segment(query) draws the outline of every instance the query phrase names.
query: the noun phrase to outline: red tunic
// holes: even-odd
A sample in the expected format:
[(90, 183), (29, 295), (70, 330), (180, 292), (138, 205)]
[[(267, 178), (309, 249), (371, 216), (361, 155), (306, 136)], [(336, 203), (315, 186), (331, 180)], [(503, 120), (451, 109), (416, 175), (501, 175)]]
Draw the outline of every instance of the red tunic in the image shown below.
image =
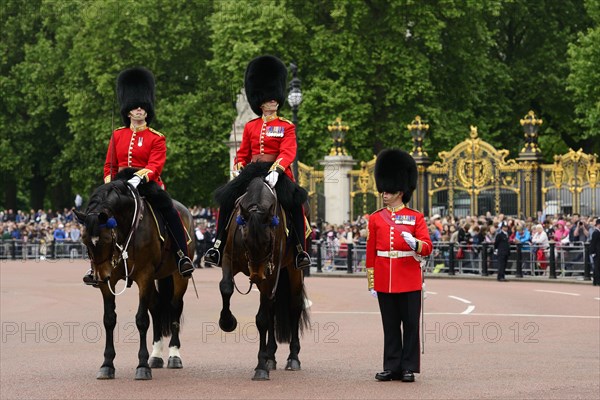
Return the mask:
[[(417, 246), (415, 253), (421, 256), (428, 256), (432, 250), (432, 245), (423, 214), (415, 210), (403, 206), (403, 207), (393, 212), (391, 208), (383, 208), (371, 214), (368, 223), (368, 235), (366, 253), (366, 268), (374, 268), (374, 288), (376, 292), (395, 293), (417, 291), (422, 289), (422, 280), (420, 262), (411, 255), (393, 259), (393, 250), (408, 252), (412, 250), (401, 235), (403, 231), (411, 233), (417, 241)], [(392, 253), (387, 256), (378, 255), (378, 251)]]
[(280, 170), (285, 172), (293, 181), (294, 179), (290, 166), (295, 159), (297, 148), (295, 130), (295, 126), (289, 121), (275, 115), (273, 119), (266, 117), (259, 117), (248, 122), (245, 126), (241, 144), (235, 159), (234, 164), (239, 167), (244, 167), (252, 161), (253, 156), (264, 154), (275, 156), (275, 162), (279, 167)]
[(127, 167), (131, 167), (140, 169), (137, 174), (142, 177), (156, 182), (164, 189), (164, 185), (160, 177), (166, 161), (166, 141), (164, 135), (159, 132), (147, 127), (135, 132), (130, 127), (124, 127), (115, 130), (108, 147), (104, 169), (104, 179), (105, 183), (110, 181), (116, 174), (120, 170)]

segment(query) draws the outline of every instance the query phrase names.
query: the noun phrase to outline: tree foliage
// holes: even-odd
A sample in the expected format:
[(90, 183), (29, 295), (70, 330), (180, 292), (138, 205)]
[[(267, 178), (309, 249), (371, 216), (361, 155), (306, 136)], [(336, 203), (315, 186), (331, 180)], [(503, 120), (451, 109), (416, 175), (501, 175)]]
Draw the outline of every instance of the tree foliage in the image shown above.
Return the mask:
[[(227, 180), (228, 158), (227, 140), (235, 114), (234, 102), (243, 82), (243, 74), (248, 61), (259, 54), (271, 54), (298, 65), (304, 100), (299, 109), (299, 156), (306, 164), (315, 164), (330, 150), (331, 140), (327, 128), (338, 116), (349, 126), (347, 148), (356, 160), (369, 160), (383, 147), (395, 146), (410, 149), (412, 142), (406, 126), (418, 114), (431, 124), (425, 145), (430, 157), (455, 145), (467, 136), (470, 124), (478, 126), (481, 137), (495, 146), (509, 149), (515, 158), (523, 139), (518, 120), (531, 109), (544, 120), (539, 141), (547, 158), (570, 147), (598, 153), (600, 63), (600, 8), (596, 0), (535, 1), (518, 0), (502, 1), (329, 0), (300, 2), (289, 0), (198, 0), (173, 2), (165, 0), (106, 0), (57, 2), (53, 0), (5, 0), (0, 17), (4, 34), (0, 46), (0, 105), (0, 156), (4, 159), (2, 170), (6, 206), (33, 206), (68, 207), (75, 192), (87, 196), (101, 181), (106, 147), (113, 129), (121, 125), (115, 94), (115, 77), (124, 68), (143, 64), (154, 72), (157, 81), (156, 128), (167, 136), (168, 158), (163, 177), (171, 194), (187, 204), (210, 203), (212, 190)], [(291, 111), (286, 104), (280, 112), (291, 120)]]

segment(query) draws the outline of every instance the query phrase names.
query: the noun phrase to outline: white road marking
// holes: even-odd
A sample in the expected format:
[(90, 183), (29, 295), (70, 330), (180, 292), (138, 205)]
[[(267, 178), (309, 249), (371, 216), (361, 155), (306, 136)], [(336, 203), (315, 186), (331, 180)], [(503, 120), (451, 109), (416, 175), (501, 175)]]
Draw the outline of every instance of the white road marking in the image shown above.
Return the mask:
[(439, 293), (436, 292), (426, 291), (426, 295), (427, 294), (437, 295)]
[[(525, 317), (532, 318), (530, 317), (549, 318), (594, 319), (600, 319), (600, 316), (571, 315), (555, 315), (533, 314), (516, 314), (500, 313), (496, 314), (492, 313), (472, 313), (468, 316), (505, 317)], [(325, 314), (330, 315), (334, 314), (345, 315), (379, 315), (381, 312), (357, 311), (311, 311), (311, 314)], [(425, 312), (425, 315), (467, 315), (462, 313), (448, 312)]]
[(462, 302), (466, 304), (472, 304), (471, 301), (458, 297), (449, 295), (448, 297)]
[(543, 290), (534, 290), (537, 292), (552, 293), (557, 294), (561, 294), (573, 296), (579, 296), (581, 295), (576, 293), (562, 292), (557, 291)]
[(600, 301), (600, 297), (597, 297), (593, 299), (598, 300)]
[(469, 305), (466, 310), (465, 310), (460, 314), (466, 315), (471, 313), (475, 308), (475, 306), (473, 305)]

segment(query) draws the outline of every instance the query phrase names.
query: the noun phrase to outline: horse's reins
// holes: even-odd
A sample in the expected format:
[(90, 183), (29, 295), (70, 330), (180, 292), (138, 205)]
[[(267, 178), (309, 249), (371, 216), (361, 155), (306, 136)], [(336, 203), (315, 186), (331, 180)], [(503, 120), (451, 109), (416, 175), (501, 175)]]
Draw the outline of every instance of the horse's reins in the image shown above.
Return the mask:
[[(129, 257), (127, 250), (128, 247), (139, 222), (139, 216), (143, 205), (136, 190), (134, 190), (129, 184), (128, 187), (134, 198), (134, 213), (131, 226), (124, 246), (119, 245), (116, 241), (113, 241), (115, 247), (119, 249), (121, 253), (120, 258), (117, 262), (113, 264), (113, 270), (119, 263), (121, 258), (123, 261), (125, 272), (125, 286), (119, 293), (115, 293), (110, 284), (110, 279), (107, 283), (109, 289), (113, 295), (117, 296), (125, 292), (128, 287), (130, 273), (129, 272), (127, 264), (127, 260)], [(133, 272), (136, 264), (132, 264), (131, 275)], [(138, 202), (140, 203), (138, 208)]]
[[(277, 288), (281, 269), (281, 265), (283, 257), (283, 239), (280, 242), (280, 247), (279, 262), (277, 268), (277, 273), (275, 283), (273, 287), (272, 292), (269, 299), (273, 299)], [(259, 264), (264, 261), (270, 258), (270, 264), (273, 265), (273, 252), (274, 238), (272, 238), (271, 243), (271, 250), (264, 258), (260, 260)], [(248, 290), (244, 293), (241, 292), (237, 286), (235, 279), (232, 278), (236, 291), (242, 295), (247, 295), (251, 290), (254, 283), (251, 280)], [(275, 208), (275, 213), (278, 208), (278, 199), (276, 194), (274, 190), (265, 181), (264, 183), (271, 192), (276, 199)], [(246, 256), (249, 262), (249, 269), (251, 269), (250, 257), (248, 255), (246, 250)], [(236, 206), (239, 202), (244, 195), (239, 197), (236, 202)], [(230, 250), (233, 251), (233, 248)]]

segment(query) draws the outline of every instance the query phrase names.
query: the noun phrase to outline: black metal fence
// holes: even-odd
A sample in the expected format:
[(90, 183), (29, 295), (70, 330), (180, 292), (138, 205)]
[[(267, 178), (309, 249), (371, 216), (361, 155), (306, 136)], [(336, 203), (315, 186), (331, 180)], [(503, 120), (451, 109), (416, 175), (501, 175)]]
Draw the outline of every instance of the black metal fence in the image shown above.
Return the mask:
[(32, 240), (34, 241), (14, 240), (0, 240), (0, 260), (24, 260), (37, 259), (41, 260), (50, 259), (79, 259), (88, 257), (86, 247), (81, 242), (68, 240), (60, 241)]
[[(511, 245), (510, 255), (505, 273), (516, 277), (531, 276), (545, 276), (552, 280), (561, 277), (581, 277), (585, 280), (591, 280), (592, 263), (590, 259), (588, 242), (579, 242), (567, 245), (550, 242), (548, 247), (544, 248), (535, 245), (518, 243)], [(497, 272), (496, 257), (494, 253), (493, 244), (470, 245), (447, 242), (436, 242), (432, 253), (427, 259), (425, 268), (427, 274), (445, 274), (449, 275), (466, 274), (485, 276), (490, 276)], [(366, 245), (344, 244), (337, 245), (324, 240), (312, 242), (312, 258), (313, 266), (318, 273), (338, 272), (355, 273), (365, 273)], [(459, 258), (459, 248), (462, 248), (462, 258)]]

